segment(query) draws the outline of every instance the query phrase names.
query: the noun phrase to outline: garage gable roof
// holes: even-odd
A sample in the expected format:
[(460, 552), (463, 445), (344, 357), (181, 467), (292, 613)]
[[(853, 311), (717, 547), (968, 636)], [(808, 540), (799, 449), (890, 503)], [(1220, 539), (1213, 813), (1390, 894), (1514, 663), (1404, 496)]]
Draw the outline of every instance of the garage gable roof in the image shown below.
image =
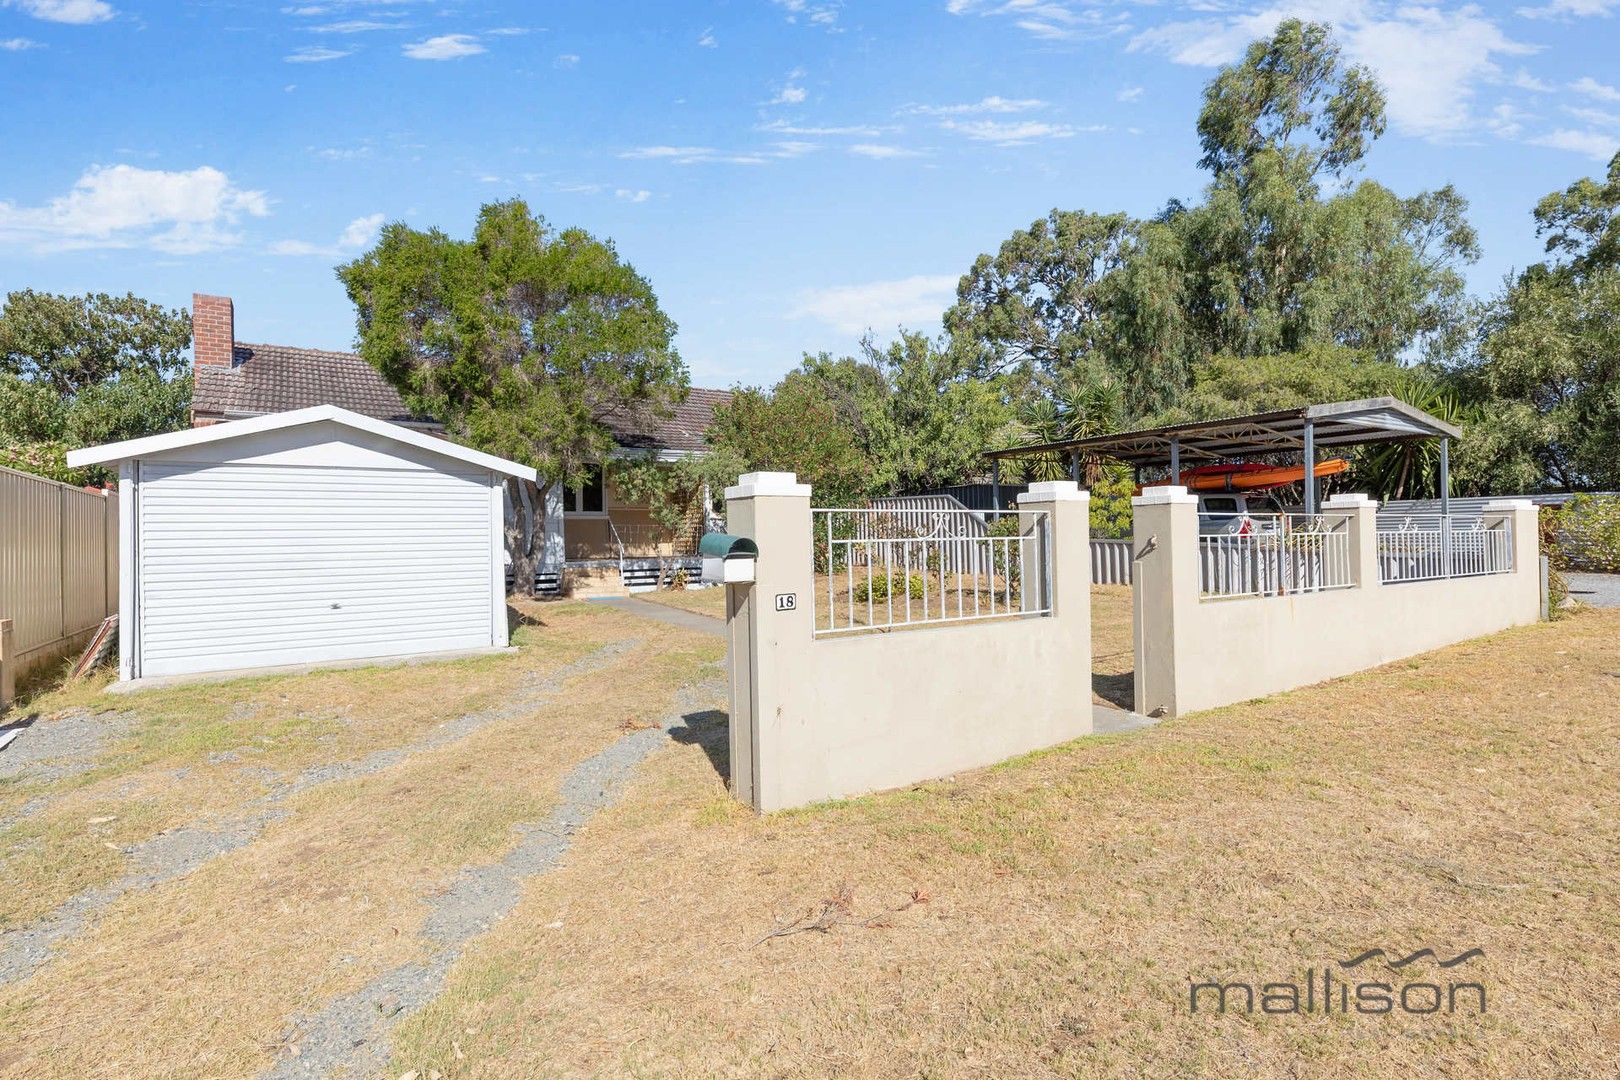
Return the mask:
[(331, 405), (317, 406), (259, 416), (70, 451), (66, 458), (71, 467), (105, 464), (193, 446), (209, 444), (280, 429), (321, 422), (334, 423), (517, 478), (533, 481), (538, 477), (534, 468), (465, 447), (450, 441)]

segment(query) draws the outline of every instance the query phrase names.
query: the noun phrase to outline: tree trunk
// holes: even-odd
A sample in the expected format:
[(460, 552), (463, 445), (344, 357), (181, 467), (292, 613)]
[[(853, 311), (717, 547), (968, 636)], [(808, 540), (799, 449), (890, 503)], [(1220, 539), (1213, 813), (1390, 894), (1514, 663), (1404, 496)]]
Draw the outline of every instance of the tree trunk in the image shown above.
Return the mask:
[(507, 549), (511, 557), (512, 575), (511, 594), (519, 596), (532, 596), (535, 590), (535, 581), (543, 549), (545, 489), (533, 482), (511, 477), (508, 481), (508, 491), (513, 513), (505, 527)]

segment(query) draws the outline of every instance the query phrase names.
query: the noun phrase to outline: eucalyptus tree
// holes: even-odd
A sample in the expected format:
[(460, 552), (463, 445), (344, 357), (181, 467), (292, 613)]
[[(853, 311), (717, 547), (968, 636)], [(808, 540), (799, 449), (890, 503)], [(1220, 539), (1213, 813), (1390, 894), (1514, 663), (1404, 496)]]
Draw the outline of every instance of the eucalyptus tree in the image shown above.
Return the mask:
[(1057, 210), (978, 259), (962, 279), (945, 323), (953, 337), (981, 351), (988, 371), (1031, 370), (1055, 388), (1065, 373), (1092, 379), (1104, 374), (1120, 385), (1130, 417), (1160, 412), (1177, 404), (1203, 364), (1216, 355), (1255, 357), (1336, 344), (1383, 362), (1450, 356), (1463, 344), (1472, 313), (1460, 267), (1479, 256), (1463, 198), (1449, 186), (1407, 198), (1353, 174), (1386, 125), (1384, 95), (1369, 70), (1346, 63), (1328, 27), (1289, 19), (1208, 83), (1197, 123), (1203, 166), (1211, 176), (1200, 202), (1171, 201), (1151, 221), (1079, 210)]

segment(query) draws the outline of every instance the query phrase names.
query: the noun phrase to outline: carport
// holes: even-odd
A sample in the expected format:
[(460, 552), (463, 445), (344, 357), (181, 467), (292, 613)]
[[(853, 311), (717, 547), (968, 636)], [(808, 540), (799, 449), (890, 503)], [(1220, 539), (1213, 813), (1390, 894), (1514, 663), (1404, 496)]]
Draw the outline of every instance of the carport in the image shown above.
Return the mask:
[[(1080, 480), (1084, 458), (1103, 459), (1132, 466), (1140, 482), (1144, 474), (1163, 471), (1165, 484), (1180, 484), (1183, 464), (1194, 465), (1269, 456), (1297, 456), (1309, 477), (1317, 463), (1317, 449), (1439, 438), (1440, 442), (1440, 483), (1442, 514), (1449, 511), (1449, 442), (1461, 434), (1458, 428), (1392, 396), (1319, 404), (1233, 417), (1199, 421), (989, 451), (993, 488), (999, 493), (1002, 460), (1044, 456), (1067, 457), (1073, 478)], [(1304, 483), (1304, 512), (1314, 515), (1318, 506), (1318, 483)]]
[(506, 477), (535, 478), (534, 469), (328, 404), (80, 450), (67, 455), (72, 466), (113, 464), (119, 466), (120, 678), (124, 680), (494, 650), (508, 646), (504, 582), (503, 492)]

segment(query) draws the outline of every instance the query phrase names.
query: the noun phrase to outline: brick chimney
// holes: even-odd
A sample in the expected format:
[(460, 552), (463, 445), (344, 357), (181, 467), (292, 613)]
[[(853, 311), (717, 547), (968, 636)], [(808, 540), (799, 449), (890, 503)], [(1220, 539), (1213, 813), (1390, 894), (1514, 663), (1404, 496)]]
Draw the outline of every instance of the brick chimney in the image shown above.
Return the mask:
[(234, 310), (231, 298), (194, 293), (192, 310), (194, 367), (231, 367), (233, 362), (234, 332)]

